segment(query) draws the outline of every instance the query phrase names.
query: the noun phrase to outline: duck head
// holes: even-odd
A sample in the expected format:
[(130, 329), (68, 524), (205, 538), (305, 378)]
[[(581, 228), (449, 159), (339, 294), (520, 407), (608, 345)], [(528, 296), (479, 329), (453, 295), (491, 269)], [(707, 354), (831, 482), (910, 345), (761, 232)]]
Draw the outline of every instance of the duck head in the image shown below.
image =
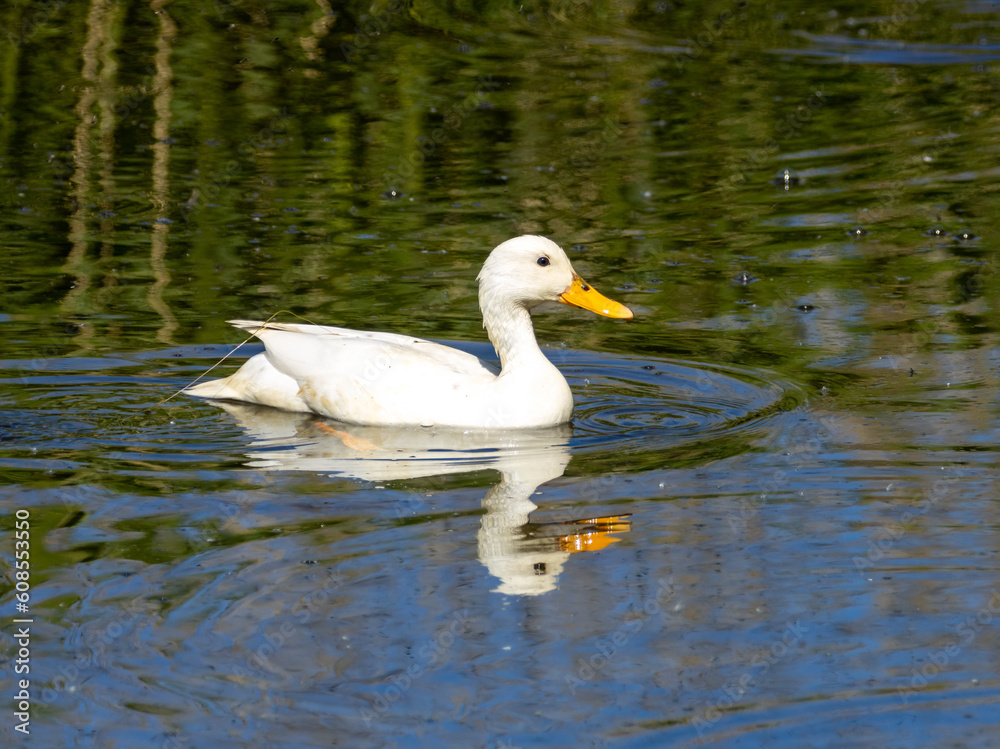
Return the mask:
[(543, 237), (531, 235), (524, 235), (506, 241), (495, 248), (487, 259), (478, 277), (480, 288), (480, 303), (485, 313), (489, 306), (511, 304), (529, 309), (547, 301), (556, 301), (579, 307), (603, 316), (622, 319), (633, 319), (633, 313), (625, 306), (600, 294), (576, 273), (564, 251), (555, 243)]

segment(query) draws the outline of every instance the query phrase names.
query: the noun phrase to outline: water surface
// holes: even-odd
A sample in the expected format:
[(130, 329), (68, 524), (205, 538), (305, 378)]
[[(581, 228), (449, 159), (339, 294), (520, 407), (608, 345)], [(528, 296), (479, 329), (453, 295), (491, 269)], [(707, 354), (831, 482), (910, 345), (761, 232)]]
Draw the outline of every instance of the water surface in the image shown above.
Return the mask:
[[(16, 511), (30, 514), (31, 737), (2, 729), (25, 746), (290, 747), (351, 746), (991, 746), (1000, 719), (997, 556), (998, 310), (996, 168), (1000, 50), (994, 9), (982, 4), (630, 3), (449, 4), (93, 3), (2, 9), (0, 105), (0, 504), (3, 508), (3, 692), (14, 701)], [(285, 316), (436, 338), (490, 359), (477, 309), (475, 275), (492, 246), (525, 231), (553, 237), (592, 284), (638, 313), (626, 324), (554, 304), (536, 311), (537, 337), (573, 387), (577, 411), (567, 427), (524, 435), (354, 430), (364, 449), (350, 448), (329, 420), (169, 397), (244, 340), (225, 319)], [(212, 372), (226, 375), (261, 346), (249, 342)]]

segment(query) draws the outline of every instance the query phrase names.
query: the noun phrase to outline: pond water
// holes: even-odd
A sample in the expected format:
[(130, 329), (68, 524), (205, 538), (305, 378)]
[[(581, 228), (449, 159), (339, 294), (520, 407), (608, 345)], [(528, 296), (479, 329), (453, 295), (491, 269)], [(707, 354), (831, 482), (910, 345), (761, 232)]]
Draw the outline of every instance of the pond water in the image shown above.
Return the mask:
[[(1000, 21), (989, 3), (576, 2), (501, 3), (91, 2), (0, 8), (0, 217), (0, 528), (4, 741), (32, 747), (160, 747), (993, 746), (1000, 718), (999, 239)], [(542, 233), (563, 245), (584, 278), (637, 312), (633, 322), (612, 321), (556, 304), (535, 311), (537, 337), (574, 389), (573, 423), (547, 432), (470, 434), (433, 430), (351, 430), (364, 449), (347, 448), (330, 420), (173, 395), (229, 353), (211, 375), (228, 374), (261, 346), (224, 321), (273, 316), (416, 334), (492, 358), (478, 315), (475, 275), (490, 248), (519, 233)], [(22, 628), (29, 628), (30, 672), (20, 670)], [(19, 678), (28, 680), (27, 719), (19, 717)]]

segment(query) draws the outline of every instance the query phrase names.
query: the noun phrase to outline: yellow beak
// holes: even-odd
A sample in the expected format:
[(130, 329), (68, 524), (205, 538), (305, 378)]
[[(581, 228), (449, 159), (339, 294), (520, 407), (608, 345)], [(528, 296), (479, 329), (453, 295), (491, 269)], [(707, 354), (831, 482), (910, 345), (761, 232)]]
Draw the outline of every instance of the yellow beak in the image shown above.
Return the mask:
[(604, 296), (595, 290), (578, 275), (574, 273), (573, 281), (568, 289), (558, 297), (559, 301), (571, 305), (587, 310), (606, 317), (622, 319), (632, 319), (634, 315), (630, 309), (619, 303)]

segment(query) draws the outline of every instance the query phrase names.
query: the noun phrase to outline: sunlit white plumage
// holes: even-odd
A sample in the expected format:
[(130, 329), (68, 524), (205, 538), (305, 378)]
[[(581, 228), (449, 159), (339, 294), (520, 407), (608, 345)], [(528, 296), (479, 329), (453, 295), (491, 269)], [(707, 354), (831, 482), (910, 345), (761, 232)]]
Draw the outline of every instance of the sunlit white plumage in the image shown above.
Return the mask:
[(251, 358), (233, 376), (188, 387), (184, 392), (200, 397), (251, 402), (292, 411), (311, 412), (349, 423), (371, 425), (435, 425), (475, 428), (528, 428), (552, 426), (569, 421), (574, 401), (565, 378), (537, 347), (529, 310), (545, 301), (561, 301), (610, 317), (631, 319), (629, 309), (597, 293), (576, 274), (561, 247), (542, 237), (527, 235), (508, 240), (492, 251), (478, 276), (480, 306), (487, 333), (500, 358), (500, 369), (465, 352), (411, 336), (324, 326), (235, 320), (230, 323), (254, 334), (264, 342), (266, 351)]

